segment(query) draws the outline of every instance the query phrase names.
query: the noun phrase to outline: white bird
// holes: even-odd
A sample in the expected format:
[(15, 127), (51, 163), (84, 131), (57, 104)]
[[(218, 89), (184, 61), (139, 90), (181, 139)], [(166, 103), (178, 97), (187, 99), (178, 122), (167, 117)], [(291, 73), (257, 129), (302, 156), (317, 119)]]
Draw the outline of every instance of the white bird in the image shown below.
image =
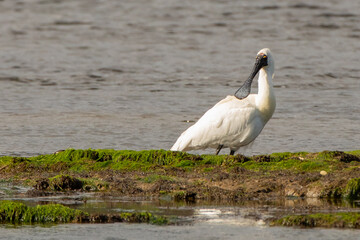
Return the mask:
[[(248, 145), (255, 140), (273, 114), (276, 106), (276, 101), (272, 81), (274, 74), (274, 60), (269, 48), (264, 48), (258, 52), (254, 68), (248, 79), (233, 95), (228, 96), (206, 112), (196, 123), (183, 132), (172, 147), (171, 151), (184, 151), (211, 148), (216, 148), (216, 156), (224, 146), (230, 149), (230, 155), (233, 155), (240, 147)], [(258, 94), (250, 94), (251, 86), (252, 81), (259, 71), (258, 86)]]

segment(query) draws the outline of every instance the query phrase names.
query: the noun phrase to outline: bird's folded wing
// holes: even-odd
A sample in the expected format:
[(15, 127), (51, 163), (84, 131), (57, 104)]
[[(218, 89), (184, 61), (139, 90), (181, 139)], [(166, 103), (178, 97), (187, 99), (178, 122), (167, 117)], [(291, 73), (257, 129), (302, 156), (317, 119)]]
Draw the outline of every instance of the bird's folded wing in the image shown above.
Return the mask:
[(181, 135), (173, 147), (178, 146), (178, 150), (199, 149), (209, 147), (216, 147), (224, 141), (226, 141), (230, 138), (244, 131), (256, 116), (256, 108), (247, 99), (239, 100), (232, 96), (228, 96), (206, 112), (198, 121)]

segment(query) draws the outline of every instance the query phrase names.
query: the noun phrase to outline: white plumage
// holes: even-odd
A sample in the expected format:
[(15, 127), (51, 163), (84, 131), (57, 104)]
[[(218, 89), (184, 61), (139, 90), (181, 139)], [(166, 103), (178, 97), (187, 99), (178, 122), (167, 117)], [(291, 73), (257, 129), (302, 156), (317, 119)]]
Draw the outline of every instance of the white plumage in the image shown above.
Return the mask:
[[(173, 151), (184, 151), (211, 148), (218, 148), (217, 154), (222, 147), (229, 147), (233, 155), (240, 147), (245, 146), (252, 142), (261, 132), (265, 125), (271, 117), (275, 109), (276, 104), (272, 81), (274, 70), (274, 61), (269, 49), (266, 48), (259, 51), (254, 69), (248, 80), (250, 84), (239, 89), (234, 96), (228, 96), (206, 112), (195, 124), (183, 132), (171, 149)], [(260, 71), (258, 81), (258, 93), (248, 95), (250, 91), (251, 82), (258, 71)], [(239, 92), (243, 92), (244, 90), (249, 92), (245, 95), (237, 94)]]

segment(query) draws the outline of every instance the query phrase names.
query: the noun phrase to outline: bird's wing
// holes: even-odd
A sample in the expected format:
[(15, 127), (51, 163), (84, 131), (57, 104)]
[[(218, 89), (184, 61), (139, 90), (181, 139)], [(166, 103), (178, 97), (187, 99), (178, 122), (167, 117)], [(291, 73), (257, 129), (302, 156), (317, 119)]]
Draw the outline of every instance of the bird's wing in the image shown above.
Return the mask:
[(254, 96), (250, 95), (247, 99), (240, 100), (233, 96), (229, 96), (217, 103), (214, 107), (210, 109), (192, 126), (182, 133), (174, 145), (171, 150), (179, 150), (179, 151), (195, 149), (201, 149), (209, 147), (216, 147), (228, 138), (240, 133), (246, 129), (248, 125), (256, 116), (256, 110), (254, 106)]

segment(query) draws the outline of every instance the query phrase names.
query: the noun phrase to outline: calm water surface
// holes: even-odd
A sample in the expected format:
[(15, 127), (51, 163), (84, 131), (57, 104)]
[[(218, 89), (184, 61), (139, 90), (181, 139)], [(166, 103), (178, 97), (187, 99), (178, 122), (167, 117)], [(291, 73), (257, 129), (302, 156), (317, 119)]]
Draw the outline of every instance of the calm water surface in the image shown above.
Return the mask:
[(314, 229), (304, 229), (282, 228), (275, 227), (269, 228), (261, 226), (251, 225), (245, 225), (234, 223), (217, 223), (201, 222), (190, 226), (173, 226), (165, 227), (140, 224), (133, 225), (125, 224), (109, 224), (101, 225), (102, 231), (99, 231), (99, 226), (86, 224), (76, 225), (60, 225), (48, 228), (40, 227), (21, 227), (22, 236), (19, 236), (19, 229), (7, 228), (1, 230), (6, 234), (5, 237), (0, 236), (0, 239), (55, 239), (72, 239), (81, 240), (85, 238), (91, 240), (96, 240), (100, 239), (109, 240), (120, 240), (143, 239), (151, 240), (166, 239), (176, 239), (191, 240), (189, 239), (214, 240), (221, 239), (228, 240), (269, 239), (267, 240), (288, 239), (335, 239), (333, 240), (343, 239), (354, 240), (359, 239), (359, 232), (352, 230)]
[[(169, 149), (178, 136), (214, 104), (229, 94), (233, 94), (250, 73), (256, 53), (263, 47), (272, 48), (276, 61), (276, 73), (274, 81), (277, 98), (277, 108), (273, 118), (253, 145), (243, 153), (250, 155), (284, 151), (359, 150), (360, 134), (360, 67), (359, 63), (360, 43), (360, 2), (356, 0), (306, 1), (231, 1), (211, 0), (189, 1), (147, 0), (130, 1), (78, 0), (0, 0), (0, 155), (35, 155), (67, 148)], [(164, 227), (145, 225), (109, 224), (103, 225), (60, 225), (49, 228), (38, 227), (0, 228), (0, 238), (12, 239), (76, 239), (86, 235), (90, 239), (133, 239), (146, 232), (149, 239), (161, 238), (184, 239), (246, 239), (251, 235), (258, 238), (285, 239), (294, 236), (304, 239), (325, 238), (330, 239), (353, 238), (356, 231), (287, 229), (258, 226), (256, 222), (243, 225), (237, 223), (200, 221), (192, 225)], [(207, 149), (204, 153), (214, 153)]]

